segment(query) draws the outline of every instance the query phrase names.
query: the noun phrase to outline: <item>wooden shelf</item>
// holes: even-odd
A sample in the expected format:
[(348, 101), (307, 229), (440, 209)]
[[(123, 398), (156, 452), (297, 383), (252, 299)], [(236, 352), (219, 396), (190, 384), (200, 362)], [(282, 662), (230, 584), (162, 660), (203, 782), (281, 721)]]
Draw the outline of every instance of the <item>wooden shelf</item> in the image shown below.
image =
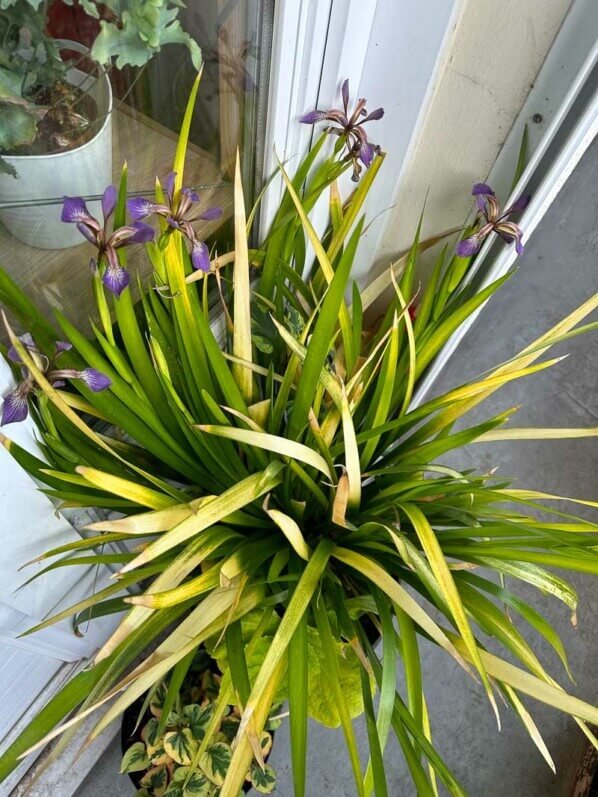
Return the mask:
[[(78, 246), (60, 250), (45, 250), (33, 247), (17, 239), (0, 223), (0, 264), (51, 319), (51, 307), (58, 307), (72, 322), (85, 331), (89, 330), (89, 318), (93, 308), (92, 290), (88, 264), (94, 252), (92, 245), (85, 242)], [(131, 191), (152, 191), (156, 175), (163, 179), (172, 168), (177, 138), (175, 134), (144, 116), (120, 104), (113, 112), (113, 180), (117, 185), (123, 161), (128, 161), (129, 187)], [(215, 157), (192, 144), (188, 150), (184, 183), (198, 187), (205, 207), (217, 205), (225, 212), (217, 222), (198, 222), (195, 227), (202, 238), (212, 235), (232, 214), (232, 187), (223, 181)], [(151, 265), (142, 246), (129, 249), (129, 264), (132, 275), (140, 274), (145, 279), (151, 272)]]

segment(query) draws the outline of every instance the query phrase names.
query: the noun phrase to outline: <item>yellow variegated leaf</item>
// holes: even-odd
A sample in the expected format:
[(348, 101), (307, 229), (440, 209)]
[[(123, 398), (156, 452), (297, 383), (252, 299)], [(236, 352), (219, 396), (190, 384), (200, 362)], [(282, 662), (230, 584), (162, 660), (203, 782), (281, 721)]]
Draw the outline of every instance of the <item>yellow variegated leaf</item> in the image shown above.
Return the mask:
[(474, 441), (475, 443), (484, 442), (510, 440), (539, 440), (562, 439), (585, 438), (598, 436), (598, 427), (578, 428), (521, 428), (511, 427), (511, 428), (491, 430), (483, 434)]
[(299, 557), (307, 561), (311, 554), (311, 549), (307, 544), (300, 528), (293, 518), (278, 509), (272, 509), (268, 507), (268, 498), (266, 498), (263, 505), (264, 510), (273, 521), (281, 530)]
[(233, 440), (239, 443), (257, 447), (285, 457), (300, 461), (317, 469), (327, 477), (332, 478), (327, 461), (317, 452), (305, 445), (283, 437), (249, 429), (242, 429), (234, 427), (207, 425), (196, 426), (206, 433)]
[(491, 684), (480, 657), (480, 651), (472, 631), (456, 585), (437, 538), (426, 517), (417, 505), (405, 503), (400, 506), (412, 523), (443, 596), (450, 610), (455, 624), (461, 634), (469, 652), (470, 657), (479, 673), (496, 716), (500, 728), (500, 722), (495, 698)]
[(122, 568), (120, 572), (125, 573), (159, 556), (207, 528), (219, 522), (236, 510), (240, 509), (253, 501), (276, 486), (281, 480), (280, 472), (284, 466), (282, 462), (272, 462), (265, 471), (253, 474), (227, 490), (197, 510), (195, 514), (183, 521), (152, 543), (137, 557)]
[[(251, 303), (249, 271), (249, 261), (247, 241), (245, 209), (239, 154), (237, 149), (234, 184), (234, 219), (235, 241), (235, 258), (233, 274), (233, 309), (234, 317), (233, 340), (233, 354), (248, 363), (252, 363)], [(252, 372), (244, 366), (233, 362), (233, 373), (243, 396), (247, 404), (252, 403), (253, 387), (253, 379)]]
[(384, 592), (395, 603), (409, 615), (413, 621), (423, 629), (439, 646), (452, 655), (465, 670), (471, 674), (471, 670), (449, 637), (447, 632), (439, 627), (410, 594), (383, 568), (371, 559), (356, 552), (339, 547), (334, 550), (333, 556), (364, 575)]
[(179, 503), (174, 498), (120, 477), (85, 466), (79, 466), (75, 470), (96, 488), (135, 502), (143, 506), (158, 510), (173, 506)]
[(361, 501), (361, 475), (358, 446), (355, 431), (346, 393), (343, 386), (342, 395), (342, 407), (341, 411), (342, 419), (344, 442), (346, 471), (348, 480), (348, 507), (351, 509), (358, 509)]

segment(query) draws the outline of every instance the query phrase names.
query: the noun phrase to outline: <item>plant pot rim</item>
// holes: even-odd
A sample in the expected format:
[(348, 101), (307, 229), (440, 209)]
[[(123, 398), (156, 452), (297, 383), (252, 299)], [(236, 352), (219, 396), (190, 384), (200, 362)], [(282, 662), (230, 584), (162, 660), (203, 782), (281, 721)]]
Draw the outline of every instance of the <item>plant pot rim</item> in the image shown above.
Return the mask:
[[(107, 88), (108, 105), (103, 122), (97, 131), (89, 140), (77, 147), (54, 153), (27, 155), (3, 155), (3, 158), (11, 163), (16, 162), (31, 161), (32, 159), (45, 160), (63, 157), (74, 153), (78, 153), (84, 150), (88, 147), (103, 133), (110, 121), (113, 108), (113, 93), (107, 71), (101, 67), (101, 75), (97, 80), (101, 79), (105, 81)], [(76, 41), (65, 39), (55, 39), (56, 43), (61, 46), (61, 49), (70, 49), (83, 54), (89, 54), (89, 48)]]

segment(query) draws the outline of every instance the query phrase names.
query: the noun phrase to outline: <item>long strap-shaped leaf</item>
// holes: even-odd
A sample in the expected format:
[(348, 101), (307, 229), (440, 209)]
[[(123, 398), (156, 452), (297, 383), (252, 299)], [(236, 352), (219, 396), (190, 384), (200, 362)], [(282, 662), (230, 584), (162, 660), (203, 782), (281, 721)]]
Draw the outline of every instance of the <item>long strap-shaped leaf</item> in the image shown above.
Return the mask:
[[(235, 537), (235, 533), (228, 529), (217, 526), (213, 526), (198, 538), (187, 545), (171, 564), (165, 567), (151, 584), (150, 589), (152, 593), (161, 592), (175, 588), (197, 567), (209, 556), (213, 553), (225, 542)], [(102, 660), (112, 653), (112, 651), (149, 617), (154, 609), (141, 605), (136, 605), (126, 616), (112, 635), (95, 656), (95, 662)]]
[(121, 569), (121, 574), (129, 571), (157, 557), (205, 529), (224, 519), (229, 514), (251, 503), (260, 496), (268, 492), (281, 482), (281, 477), (280, 473), (284, 466), (283, 462), (272, 462), (266, 470), (253, 474), (227, 490), (199, 509), (196, 514), (180, 523), (171, 530), (149, 545), (138, 557)]
[[(516, 690), (568, 714), (594, 724), (598, 724), (598, 708), (580, 699), (568, 694), (559, 687), (554, 686), (484, 650), (480, 650), (479, 653), (486, 671), (492, 677), (512, 687)], [(470, 660), (469, 653), (462, 639), (449, 632), (449, 635), (455, 646), (466, 659)]]
[(381, 589), (395, 603), (403, 609), (428, 635), (435, 642), (447, 652), (454, 657), (467, 672), (471, 674), (470, 669), (448, 637), (447, 632), (440, 628), (417, 602), (385, 569), (369, 558), (355, 551), (339, 547), (334, 550), (333, 554), (335, 558), (356, 570)]
[(320, 376), (321, 371), (325, 364), (333, 334), (336, 327), (339, 312), (344, 300), (344, 294), (350, 271), (351, 265), (349, 258), (342, 258), (322, 302), (320, 310), (307, 350), (293, 405), (289, 419), (288, 434), (290, 438), (296, 439), (307, 424), (309, 412)]
[(490, 681), (482, 663), (476, 641), (468, 620), (457, 588), (445, 558), (441, 547), (425, 515), (416, 505), (407, 503), (400, 506), (411, 522), (414, 528), (447, 604), (451, 612), (453, 620), (467, 647), (470, 657), (479, 673), (500, 726), (498, 710)]
[[(234, 184), (234, 210), (235, 256), (233, 278), (234, 326), (233, 331), (233, 355), (249, 363), (252, 363), (252, 350), (249, 265), (244, 198), (241, 177), (239, 153), (237, 149)], [(233, 374), (247, 404), (252, 403), (253, 389), (253, 379), (251, 371), (238, 363), (233, 363)]]
[(328, 478), (332, 478), (327, 462), (319, 453), (307, 446), (289, 439), (263, 432), (233, 427), (208, 425), (198, 425), (197, 428), (206, 433), (236, 441), (241, 444), (245, 444), (257, 447), (279, 455), (300, 461), (317, 469)]
[(583, 438), (594, 437), (598, 436), (598, 427), (578, 428), (519, 428), (511, 427), (511, 428), (492, 430), (481, 435), (475, 442), (484, 442), (508, 440), (539, 440)]
[(219, 797), (236, 797), (243, 783), (253, 753), (243, 728), (253, 719), (255, 731), (259, 732), (261, 719), (265, 721), (273, 695), (271, 683), (274, 676), (284, 664), (284, 657), (288, 650), (291, 640), (317, 589), (323, 573), (334, 550), (334, 544), (329, 540), (322, 540), (314, 551), (299, 580), (256, 678), (242, 718), (240, 733), (230, 766)]
[(177, 499), (134, 482), (90, 467), (80, 466), (75, 470), (95, 487), (104, 491), (135, 502), (151, 509), (159, 510), (178, 504)]

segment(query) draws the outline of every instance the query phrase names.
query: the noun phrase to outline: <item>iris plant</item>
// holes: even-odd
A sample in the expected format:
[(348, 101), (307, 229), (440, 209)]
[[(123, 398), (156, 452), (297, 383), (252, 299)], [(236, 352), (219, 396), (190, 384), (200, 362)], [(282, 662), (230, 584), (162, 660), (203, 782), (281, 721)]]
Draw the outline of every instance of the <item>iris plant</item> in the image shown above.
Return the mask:
[(199, 212), (196, 206), (200, 201), (199, 194), (187, 188), (182, 189), (179, 197), (175, 196), (174, 184), (176, 173), (172, 171), (167, 177), (164, 184), (165, 204), (157, 203), (145, 197), (135, 197), (127, 202), (129, 212), (134, 219), (139, 220), (152, 215), (158, 215), (165, 219), (171, 229), (180, 230), (190, 243), (191, 247), (190, 255), (193, 268), (200, 271), (208, 272), (210, 267), (209, 251), (207, 245), (198, 238), (192, 224), (199, 220), (212, 221), (221, 217), (223, 210), (218, 207), (211, 207)]
[(102, 282), (117, 298), (130, 282), (130, 273), (119, 263), (117, 249), (137, 243), (146, 243), (153, 240), (155, 233), (152, 227), (139, 221), (113, 229), (110, 234), (108, 230), (109, 221), (114, 211), (117, 200), (117, 192), (115, 187), (111, 185), (104, 190), (101, 202), (103, 218), (103, 224), (90, 214), (85, 202), (81, 197), (71, 197), (65, 196), (63, 200), (62, 221), (75, 224), (83, 236), (97, 248), (97, 259), (92, 259), (91, 264), (93, 269), (105, 267), (102, 277)]
[(353, 163), (353, 172), (352, 179), (358, 182), (362, 166), (369, 167), (375, 154), (380, 154), (381, 150), (380, 146), (369, 141), (367, 133), (363, 126), (367, 122), (381, 119), (384, 114), (384, 109), (380, 107), (368, 114), (366, 107), (367, 99), (358, 99), (351, 115), (349, 115), (349, 80), (344, 80), (342, 87), (342, 95), (343, 109), (330, 109), (326, 111), (316, 109), (302, 116), (299, 121), (306, 124), (314, 124), (324, 120), (334, 123), (328, 129), (327, 133), (337, 136), (345, 141), (347, 150), (345, 160)]
[(513, 214), (522, 212), (527, 206), (530, 200), (530, 195), (525, 194), (519, 197), (514, 203), (501, 213), (494, 191), (490, 186), (484, 183), (478, 183), (473, 186), (472, 194), (475, 198), (478, 211), (478, 219), (485, 221), (479, 229), (472, 235), (460, 242), (457, 247), (457, 254), (464, 257), (471, 256), (477, 253), (481, 247), (483, 242), (492, 232), (496, 233), (508, 243), (515, 242), (517, 254), (522, 254), (523, 248), (521, 241), (522, 231), (519, 225), (508, 219)]
[[(56, 340), (54, 353), (51, 359), (41, 352), (30, 333), (26, 332), (18, 338), (33, 360), (37, 368), (42, 372), (53, 387), (63, 387), (66, 379), (80, 379), (94, 392), (99, 392), (109, 387), (111, 383), (110, 378), (96, 369), (90, 367), (80, 370), (69, 368), (55, 368), (55, 362), (62, 353), (72, 348), (70, 343)], [(22, 365), (21, 371), (22, 379), (14, 390), (6, 396), (3, 403), (0, 421), (0, 426), (24, 420), (28, 414), (28, 397), (35, 388), (35, 381), (27, 368), (23, 365), (22, 360), (15, 347), (11, 346), (8, 350), (7, 356), (13, 363)]]

